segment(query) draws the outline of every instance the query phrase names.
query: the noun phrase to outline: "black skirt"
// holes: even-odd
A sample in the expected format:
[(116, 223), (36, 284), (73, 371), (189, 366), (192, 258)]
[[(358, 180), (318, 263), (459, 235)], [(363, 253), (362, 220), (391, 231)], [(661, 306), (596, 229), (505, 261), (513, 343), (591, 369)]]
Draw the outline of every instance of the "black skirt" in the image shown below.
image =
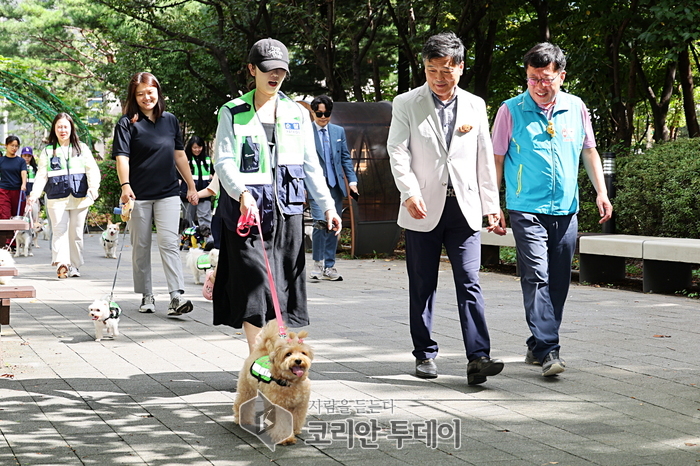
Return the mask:
[[(256, 228), (245, 238), (228, 229), (223, 221), (220, 255), (213, 294), (214, 325), (226, 325), (240, 329), (245, 321), (257, 327), (263, 327), (266, 322), (275, 318), (267, 272), (260, 239)], [(263, 237), (277, 291), (282, 316), (288, 327), (301, 327), (309, 324), (305, 275), (305, 260), (303, 234), (303, 215), (285, 215), (275, 211), (272, 231)]]

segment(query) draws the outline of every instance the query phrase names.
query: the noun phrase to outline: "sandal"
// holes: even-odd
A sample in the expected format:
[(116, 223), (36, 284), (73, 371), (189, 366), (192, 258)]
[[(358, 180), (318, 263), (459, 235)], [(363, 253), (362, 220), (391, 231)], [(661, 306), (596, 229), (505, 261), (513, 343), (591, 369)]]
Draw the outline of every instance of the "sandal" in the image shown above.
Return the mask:
[(213, 269), (208, 271), (207, 271), (204, 284), (202, 290), (202, 294), (205, 299), (209, 300), (213, 300), (213, 290), (215, 278), (215, 270)]

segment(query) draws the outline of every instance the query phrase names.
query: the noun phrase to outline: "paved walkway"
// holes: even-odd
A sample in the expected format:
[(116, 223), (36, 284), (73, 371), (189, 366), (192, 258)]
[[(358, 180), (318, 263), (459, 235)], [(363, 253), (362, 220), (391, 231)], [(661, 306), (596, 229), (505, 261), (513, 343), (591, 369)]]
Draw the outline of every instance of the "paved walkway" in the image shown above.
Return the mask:
[(531, 465), (697, 465), (700, 461), (700, 302), (676, 296), (664, 296), (572, 285), (562, 332), (562, 354), (569, 368), (560, 377), (543, 379), (537, 367), (523, 364), (526, 330), (517, 280), (512, 276), (482, 273), (494, 356), (507, 361), (503, 373), (477, 388), (466, 385), (466, 365), (454, 304), (454, 291), (447, 263), (442, 272), (434, 334), (441, 345), (438, 379), (425, 381), (412, 376), (413, 362), (407, 324), (407, 280), (403, 261), (361, 260), (337, 262), (345, 281), (309, 283), (310, 342), (315, 350), (312, 403), (306, 429), (297, 445), (271, 449), (232, 422), (231, 408), (237, 376), (248, 349), (239, 331), (211, 324), (211, 303), (204, 300), (187, 272), (187, 294), (196, 304), (192, 314), (174, 319), (165, 317), (168, 299), (158, 256), (154, 254), (157, 313), (143, 316), (136, 311), (140, 298), (132, 293), (130, 247), (124, 248), (115, 295), (125, 312), (121, 320), (121, 337), (96, 343), (86, 309), (93, 299), (109, 293), (117, 261), (102, 257), (98, 235), (87, 236), (83, 277), (58, 281), (50, 264), (48, 242), (42, 241), (33, 258), (19, 258), (17, 284), (33, 284), (37, 290), (37, 299), (13, 300), (11, 326), (2, 326), (0, 364), (0, 465), (295, 465), (308, 464), (384, 465), (416, 464)]

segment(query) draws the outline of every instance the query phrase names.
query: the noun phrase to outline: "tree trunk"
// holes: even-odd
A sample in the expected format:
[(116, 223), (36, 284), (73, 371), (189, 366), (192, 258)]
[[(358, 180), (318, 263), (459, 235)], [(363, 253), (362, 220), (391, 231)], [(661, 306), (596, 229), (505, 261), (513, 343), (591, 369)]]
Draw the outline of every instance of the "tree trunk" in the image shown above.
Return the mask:
[(372, 61), (373, 73), (373, 82), (375, 94), (375, 102), (380, 102), (383, 98), (381, 86), (381, 75), (379, 65), (379, 57), (376, 55)]
[(683, 98), (683, 102), (687, 128), (689, 137), (693, 138), (700, 137), (700, 128), (695, 107), (693, 91), (694, 84), (693, 83), (692, 69), (690, 60), (688, 46), (679, 54), (679, 79), (681, 83)]
[(678, 61), (669, 62), (666, 66), (666, 73), (664, 85), (658, 101), (656, 95), (650, 85), (647, 78), (640, 61), (636, 59), (637, 69), (637, 74), (645, 91), (652, 110), (654, 129), (654, 142), (668, 141), (670, 138), (670, 132), (666, 123), (666, 119), (673, 91)]
[(411, 79), (410, 74), (410, 66), (409, 59), (406, 55), (404, 48), (405, 47), (399, 46), (397, 53), (398, 57), (397, 70), (398, 78), (397, 89), (397, 93), (401, 94), (410, 90)]
[(548, 0), (530, 0), (530, 4), (535, 8), (537, 15), (537, 21), (539, 33), (539, 38), (540, 42), (551, 42), (551, 37), (548, 18), (549, 10)]

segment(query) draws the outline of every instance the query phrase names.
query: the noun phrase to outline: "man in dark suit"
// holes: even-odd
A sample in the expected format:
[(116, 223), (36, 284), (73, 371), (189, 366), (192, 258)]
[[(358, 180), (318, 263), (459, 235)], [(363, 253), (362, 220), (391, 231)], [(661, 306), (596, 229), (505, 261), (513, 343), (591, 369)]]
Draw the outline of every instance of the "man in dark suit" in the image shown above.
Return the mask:
[(457, 306), (468, 363), (467, 368), (468, 385), (484, 383), (488, 377), (500, 373), (504, 366), (501, 360), (490, 358), (490, 339), (484, 315), (484, 302), (479, 282), (480, 254), (480, 232), (483, 216), (487, 215), (491, 232), (498, 225), (500, 208), (495, 166), (485, 103), (482, 99), (459, 88), (458, 83), (463, 71), (465, 51), (460, 39), (452, 32), (430, 36), (422, 51), (426, 77), (425, 85), (398, 96), (393, 101), (392, 116), (387, 145), (393, 175), (402, 198), (397, 224), (405, 229), (407, 266), (409, 282), (409, 317), (416, 361), (415, 376), (422, 378), (435, 378), (438, 374), (434, 360), (438, 352), (438, 345), (431, 335), (441, 251), (444, 245), (451, 264), (456, 288)]
[[(314, 134), (317, 152), (324, 174), (338, 213), (342, 213), (342, 201), (348, 194), (344, 177), (346, 178), (351, 192), (357, 196), (357, 178), (353, 168), (350, 154), (347, 146), (344, 128), (330, 123), (333, 102), (331, 98), (324, 94), (315, 98), (310, 104), (314, 120)], [(335, 256), (337, 247), (338, 237), (335, 232), (324, 227), (313, 229), (312, 244), (314, 264), (310, 273), (310, 278), (340, 281), (342, 277), (335, 268)], [(315, 226), (326, 217), (313, 199), (309, 198), (310, 207)]]

